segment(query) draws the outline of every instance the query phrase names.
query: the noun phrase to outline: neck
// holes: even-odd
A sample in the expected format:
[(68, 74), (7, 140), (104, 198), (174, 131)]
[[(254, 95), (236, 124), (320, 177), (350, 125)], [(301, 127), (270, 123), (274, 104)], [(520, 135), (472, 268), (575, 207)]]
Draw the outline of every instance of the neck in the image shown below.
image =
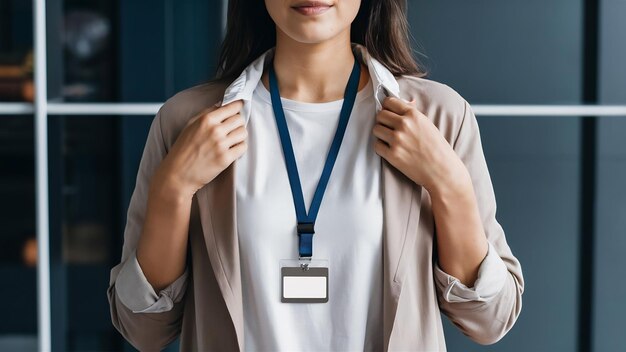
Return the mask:
[[(339, 100), (343, 98), (346, 86), (354, 64), (354, 55), (351, 48), (349, 30), (344, 32), (329, 40), (319, 43), (303, 43), (293, 40), (277, 28), (277, 42), (274, 54), (274, 66), (281, 97), (297, 101), (317, 103)], [(359, 90), (368, 83), (368, 69), (361, 64), (361, 74), (359, 86)], [(269, 89), (269, 76), (267, 70), (263, 73), (262, 80), (263, 84)]]

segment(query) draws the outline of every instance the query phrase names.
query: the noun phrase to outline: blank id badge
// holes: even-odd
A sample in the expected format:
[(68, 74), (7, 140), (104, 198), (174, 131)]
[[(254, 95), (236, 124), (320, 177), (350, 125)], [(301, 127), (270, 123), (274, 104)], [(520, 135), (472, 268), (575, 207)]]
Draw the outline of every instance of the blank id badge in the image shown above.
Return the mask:
[(284, 259), (280, 261), (280, 281), (281, 302), (286, 303), (324, 303), (328, 302), (328, 286), (329, 264), (327, 259)]

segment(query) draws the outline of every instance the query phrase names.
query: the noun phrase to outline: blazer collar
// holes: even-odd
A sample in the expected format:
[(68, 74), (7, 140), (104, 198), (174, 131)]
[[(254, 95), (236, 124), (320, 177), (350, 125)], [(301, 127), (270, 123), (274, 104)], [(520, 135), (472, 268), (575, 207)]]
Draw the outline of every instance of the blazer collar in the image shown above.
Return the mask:
[[(236, 180), (236, 160), (214, 179), (196, 192), (202, 228), (212, 268), (235, 329), (240, 349), (243, 350), (243, 333), (244, 323), (240, 264), (237, 229), (235, 181)], [(385, 160), (381, 158), (381, 183), (383, 198), (383, 321), (385, 351), (390, 344), (405, 270), (403, 263), (409, 258), (416, 239), (420, 214), (422, 187), (415, 184)], [(253, 91), (261, 77), (266, 60), (273, 52), (273, 48), (264, 53), (247, 67), (225, 90), (222, 105), (240, 99), (245, 100), (241, 113), (247, 120), (250, 115), (249, 107)], [(352, 47), (359, 60), (367, 65), (375, 91), (376, 113), (382, 108), (380, 102), (387, 94), (400, 98), (399, 84), (391, 73), (379, 62), (370, 56), (362, 45), (352, 43)]]
[[(255, 88), (263, 73), (264, 68), (270, 63), (275, 51), (275, 46), (267, 50), (246, 67), (242, 72), (225, 90), (221, 105), (225, 105), (233, 101), (242, 99), (244, 102), (244, 108), (251, 99)], [(359, 61), (367, 66), (371, 78), (378, 110), (380, 109), (382, 100), (386, 95), (390, 95), (399, 98), (399, 85), (392, 73), (376, 59), (370, 56), (365, 46), (357, 43), (351, 43), (352, 50)], [(246, 114), (244, 116), (248, 117), (250, 115)]]

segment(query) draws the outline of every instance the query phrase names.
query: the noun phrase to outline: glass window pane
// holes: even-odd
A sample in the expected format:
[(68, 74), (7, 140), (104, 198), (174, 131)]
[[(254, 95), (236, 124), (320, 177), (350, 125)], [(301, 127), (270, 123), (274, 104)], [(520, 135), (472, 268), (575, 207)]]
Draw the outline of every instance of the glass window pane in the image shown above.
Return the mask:
[(117, 118), (98, 116), (50, 116), (49, 122), (50, 187), (51, 209), (51, 225), (52, 291), (62, 294), (53, 295), (53, 345), (61, 351), (82, 351), (119, 350), (123, 345), (123, 340), (110, 323), (110, 315), (106, 293), (110, 268), (118, 261), (121, 248), (119, 190), (118, 133), (118, 122)]
[(139, 116), (123, 118), (115, 116), (49, 116), (49, 157), (51, 217), (50, 221), (52, 306), (53, 326), (53, 348), (64, 351), (105, 351), (134, 350), (112, 326), (106, 293), (111, 268), (120, 262), (126, 214), (147, 132), (153, 116)]
[(0, 351), (31, 351), (37, 349), (37, 314), (36, 275), (37, 247), (35, 221), (35, 184), (33, 115), (7, 115), (6, 104), (33, 101), (32, 66), (32, 1), (8, 0), (0, 0), (0, 223), (2, 227), (0, 235), (0, 276), (3, 282), (0, 292), (0, 301), (5, 302), (0, 325)]
[(34, 97), (33, 81), (32, 28), (32, 1), (6, 0), (0, 0), (0, 102), (32, 102)]
[[(181, 90), (203, 82), (211, 78), (215, 70), (215, 61), (221, 35), (221, 2), (204, 0), (172, 1), (168, 0), (142, 1), (64, 0), (58, 9), (51, 5), (48, 11), (49, 30), (48, 39), (51, 82), (49, 95), (51, 99), (64, 101), (97, 102), (161, 102)], [(50, 28), (61, 28), (60, 32)]]
[(36, 278), (37, 245), (35, 223), (35, 197), (33, 117), (29, 115), (15, 116), (0, 115), (0, 222), (2, 229), (0, 236), (0, 276), (3, 282), (0, 292), (0, 301), (6, 303), (3, 312), (4, 319), (0, 319), (0, 351), (35, 350), (37, 346), (37, 311)]

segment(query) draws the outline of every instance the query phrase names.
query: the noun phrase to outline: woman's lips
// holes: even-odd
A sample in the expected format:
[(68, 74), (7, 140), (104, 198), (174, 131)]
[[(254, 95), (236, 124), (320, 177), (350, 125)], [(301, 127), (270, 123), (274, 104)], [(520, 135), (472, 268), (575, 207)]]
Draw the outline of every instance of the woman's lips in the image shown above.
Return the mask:
[(303, 15), (316, 15), (321, 14), (327, 11), (331, 6), (332, 5), (320, 4), (314, 4), (312, 5), (307, 5), (294, 7), (292, 8)]

